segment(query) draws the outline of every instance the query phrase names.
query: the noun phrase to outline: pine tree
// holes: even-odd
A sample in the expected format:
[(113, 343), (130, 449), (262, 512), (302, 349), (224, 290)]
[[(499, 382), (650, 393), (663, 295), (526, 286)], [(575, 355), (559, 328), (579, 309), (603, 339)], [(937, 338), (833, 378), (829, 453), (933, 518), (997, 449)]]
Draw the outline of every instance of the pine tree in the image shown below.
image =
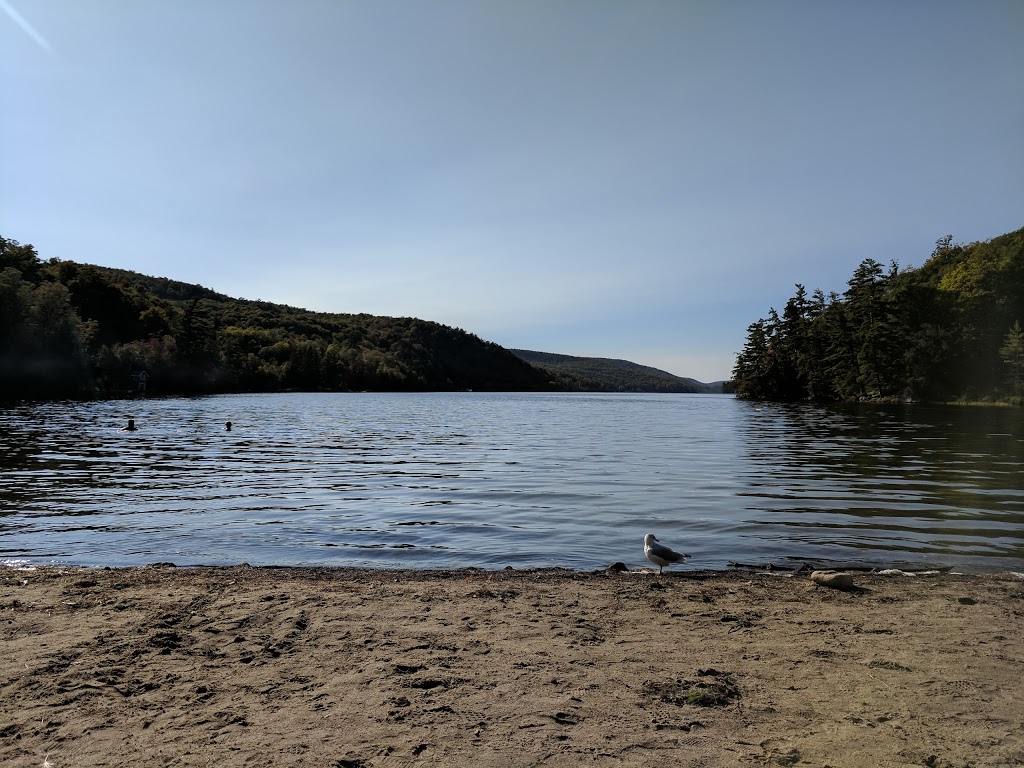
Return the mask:
[(766, 398), (766, 390), (762, 377), (762, 371), (765, 365), (768, 351), (768, 341), (764, 320), (760, 319), (747, 327), (747, 338), (743, 350), (738, 354), (733, 373), (733, 381), (736, 394), (739, 398), (757, 400)]
[(1024, 393), (1022, 389), (1024, 385), (1024, 332), (1018, 319), (1010, 329), (999, 352), (1001, 358), (1008, 369), (1008, 379), (1011, 385), (1012, 396), (1019, 399)]

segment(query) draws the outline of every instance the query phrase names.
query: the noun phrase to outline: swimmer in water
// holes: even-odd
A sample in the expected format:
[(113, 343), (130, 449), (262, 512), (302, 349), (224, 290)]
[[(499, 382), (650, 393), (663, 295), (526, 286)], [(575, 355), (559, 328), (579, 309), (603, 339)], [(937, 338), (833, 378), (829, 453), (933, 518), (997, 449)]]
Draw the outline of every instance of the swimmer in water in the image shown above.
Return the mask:
[(226, 421), (225, 424), (225, 429), (230, 432), (232, 428), (232, 422), (230, 421)]
[(134, 419), (130, 418), (126, 426), (121, 429), (121, 431), (137, 431), (137, 427), (136, 427)]

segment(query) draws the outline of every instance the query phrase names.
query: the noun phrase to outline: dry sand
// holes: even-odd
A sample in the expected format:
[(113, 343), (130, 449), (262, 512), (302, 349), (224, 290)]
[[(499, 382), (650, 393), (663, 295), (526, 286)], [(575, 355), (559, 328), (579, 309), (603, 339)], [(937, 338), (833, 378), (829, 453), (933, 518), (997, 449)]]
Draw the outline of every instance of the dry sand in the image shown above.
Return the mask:
[(0, 570), (0, 766), (108, 766), (528, 766), (1003, 766), (1024, 764), (1024, 582), (1012, 575), (906, 577), (857, 574), (854, 592), (815, 586), (806, 577), (732, 572), (612, 573), (486, 571), (400, 572), (339, 569), (150, 567), (127, 569)]

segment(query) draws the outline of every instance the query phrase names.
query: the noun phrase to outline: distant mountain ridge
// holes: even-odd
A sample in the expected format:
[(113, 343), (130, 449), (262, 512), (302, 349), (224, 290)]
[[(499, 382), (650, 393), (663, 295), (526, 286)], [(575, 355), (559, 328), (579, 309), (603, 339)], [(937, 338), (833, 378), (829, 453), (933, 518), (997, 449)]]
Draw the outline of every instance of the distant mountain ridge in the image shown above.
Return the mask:
[(569, 389), (628, 392), (723, 393), (726, 382), (705, 383), (691, 378), (680, 377), (662, 370), (621, 359), (582, 357), (520, 349), (509, 349), (512, 353), (529, 363), (552, 373)]

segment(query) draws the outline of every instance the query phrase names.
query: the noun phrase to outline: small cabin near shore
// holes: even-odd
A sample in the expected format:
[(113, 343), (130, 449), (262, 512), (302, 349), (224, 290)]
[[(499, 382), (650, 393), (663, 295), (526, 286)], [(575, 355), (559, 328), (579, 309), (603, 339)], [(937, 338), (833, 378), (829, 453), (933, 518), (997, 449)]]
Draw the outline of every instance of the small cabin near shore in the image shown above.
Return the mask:
[(137, 372), (130, 375), (134, 384), (133, 390), (140, 394), (145, 394), (147, 383), (150, 375), (144, 370)]

